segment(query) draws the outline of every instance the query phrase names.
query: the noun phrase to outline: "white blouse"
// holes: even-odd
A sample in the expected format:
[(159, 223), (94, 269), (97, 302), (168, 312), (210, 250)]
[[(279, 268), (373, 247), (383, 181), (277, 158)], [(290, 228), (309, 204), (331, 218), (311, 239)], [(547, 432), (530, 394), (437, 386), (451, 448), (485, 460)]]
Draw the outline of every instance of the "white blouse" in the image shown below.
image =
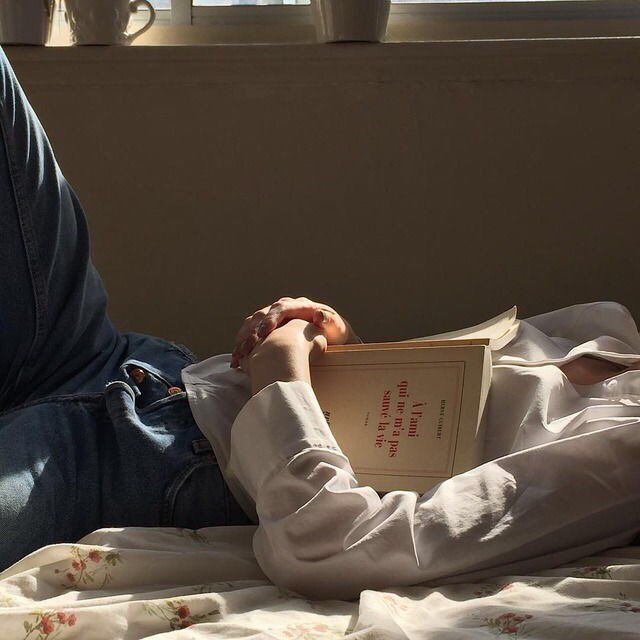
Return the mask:
[(613, 546), (629, 544), (640, 531), (640, 371), (629, 370), (594, 385), (574, 385), (557, 366), (587, 354), (626, 365), (640, 360), (640, 336), (628, 309), (611, 301), (573, 306), (522, 320), (514, 340), (493, 353), (493, 381), (489, 397), (485, 464), (447, 480), (422, 495), (399, 490), (380, 497), (372, 488), (358, 485), (351, 467), (332, 435), (310, 385), (303, 382), (273, 383), (252, 398), (246, 374), (229, 368), (230, 356), (216, 356), (182, 371), (193, 414), (203, 433), (210, 439), (227, 482), (246, 512), (259, 523), (253, 540), (255, 554), (264, 572), (278, 585), (309, 597), (353, 599), (363, 590), (424, 583), (430, 586), (547, 569)]

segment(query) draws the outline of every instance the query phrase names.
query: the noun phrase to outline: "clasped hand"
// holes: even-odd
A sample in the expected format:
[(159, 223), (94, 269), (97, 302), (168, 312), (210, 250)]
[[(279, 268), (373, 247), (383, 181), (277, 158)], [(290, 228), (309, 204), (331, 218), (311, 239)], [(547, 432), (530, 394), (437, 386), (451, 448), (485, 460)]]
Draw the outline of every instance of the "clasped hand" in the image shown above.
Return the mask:
[(328, 344), (345, 344), (362, 342), (347, 321), (328, 305), (312, 301), (304, 297), (296, 298), (284, 297), (246, 317), (244, 322), (237, 334), (230, 367), (243, 369), (251, 377), (253, 394), (275, 381), (292, 381), (299, 380), (310, 382), (309, 361), (326, 350)]

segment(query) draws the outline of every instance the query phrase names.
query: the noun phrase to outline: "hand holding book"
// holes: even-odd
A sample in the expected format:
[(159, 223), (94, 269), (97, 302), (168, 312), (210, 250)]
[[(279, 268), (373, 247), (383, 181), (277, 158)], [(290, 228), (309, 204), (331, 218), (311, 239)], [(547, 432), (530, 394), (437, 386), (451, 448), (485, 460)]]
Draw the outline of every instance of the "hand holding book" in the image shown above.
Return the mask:
[(283, 299), (247, 318), (238, 335), (242, 341), (233, 356), (250, 376), (254, 395), (273, 383), (302, 381), (311, 385), (331, 431), (351, 463), (360, 483), (369, 485), (379, 491), (402, 489), (423, 493), (446, 478), (468, 470), (481, 463), (484, 441), (485, 408), (491, 380), (491, 350), (498, 349), (513, 337), (518, 327), (515, 307), (479, 325), (465, 329), (411, 341), (370, 344), (345, 344), (354, 334), (350, 326), (332, 308), (304, 299)]
[(295, 319), (272, 331), (264, 340), (260, 340), (257, 345), (249, 354), (242, 357), (239, 362), (241, 367), (251, 378), (253, 396), (274, 382), (286, 382), (303, 381), (311, 384), (310, 369), (310, 361), (326, 351), (327, 347), (327, 340), (321, 329), (305, 320)]
[(268, 337), (272, 331), (295, 319), (303, 320), (314, 325), (320, 329), (330, 345), (342, 345), (362, 342), (353, 330), (349, 322), (328, 305), (316, 302), (304, 297), (295, 298), (283, 297), (272, 304), (258, 310), (246, 318), (236, 337), (236, 342), (232, 355), (231, 367), (235, 368), (239, 366), (241, 360), (250, 354), (260, 341)]

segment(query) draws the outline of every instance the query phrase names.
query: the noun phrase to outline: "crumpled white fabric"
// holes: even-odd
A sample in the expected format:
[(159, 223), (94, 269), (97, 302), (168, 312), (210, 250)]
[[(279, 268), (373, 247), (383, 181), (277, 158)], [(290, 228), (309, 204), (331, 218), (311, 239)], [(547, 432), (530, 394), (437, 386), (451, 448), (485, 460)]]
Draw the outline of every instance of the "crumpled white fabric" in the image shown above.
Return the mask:
[(335, 443), (310, 386), (303, 382), (275, 383), (247, 402), (246, 380), (219, 357), (184, 372), (197, 424), (212, 441), (228, 481), (247, 510), (255, 503), (260, 524), (254, 539), (254, 551), (263, 570), (277, 584), (313, 597), (355, 597), (363, 590), (422, 583), (437, 584), (474, 581), (497, 575), (541, 570), (633, 540), (640, 528), (640, 371), (629, 371), (587, 388), (572, 384), (557, 365), (587, 353), (624, 364), (640, 360), (640, 336), (628, 311), (617, 303), (601, 302), (571, 307), (523, 320), (513, 341), (494, 353), (494, 380), (490, 395), (484, 465), (442, 483), (421, 497), (412, 492), (393, 492), (381, 498), (368, 487), (358, 487), (348, 462)]
[(193, 530), (158, 528), (102, 529), (73, 544), (44, 547), (0, 575), (0, 637), (4, 640), (205, 640), (224, 638), (254, 638), (258, 640), (416, 640), (485, 639), (489, 637), (556, 640), (629, 640), (637, 638), (640, 625), (640, 547), (614, 548), (556, 569), (526, 575), (497, 577), (488, 581), (431, 588), (422, 586), (362, 592), (359, 601), (317, 600), (299, 597), (268, 582), (253, 557), (251, 541), (255, 526)]

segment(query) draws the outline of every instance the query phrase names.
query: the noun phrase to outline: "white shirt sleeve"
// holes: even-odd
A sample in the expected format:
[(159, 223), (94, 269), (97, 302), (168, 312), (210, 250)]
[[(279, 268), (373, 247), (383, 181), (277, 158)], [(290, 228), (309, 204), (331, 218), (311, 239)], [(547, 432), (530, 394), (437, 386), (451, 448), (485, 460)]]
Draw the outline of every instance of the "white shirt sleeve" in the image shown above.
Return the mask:
[(230, 468), (256, 503), (259, 525), (254, 538), (254, 552), (264, 572), (278, 585), (313, 598), (357, 598), (362, 590), (423, 583), (470, 582), (497, 575), (510, 575), (550, 568), (612, 546), (628, 544), (640, 529), (640, 431), (639, 418), (630, 418), (626, 424), (567, 438), (511, 454), (447, 480), (423, 495), (399, 490), (380, 497), (372, 488), (358, 485), (347, 457), (342, 453), (328, 427), (311, 386), (304, 382), (276, 382), (256, 394), (239, 413), (232, 428)]

